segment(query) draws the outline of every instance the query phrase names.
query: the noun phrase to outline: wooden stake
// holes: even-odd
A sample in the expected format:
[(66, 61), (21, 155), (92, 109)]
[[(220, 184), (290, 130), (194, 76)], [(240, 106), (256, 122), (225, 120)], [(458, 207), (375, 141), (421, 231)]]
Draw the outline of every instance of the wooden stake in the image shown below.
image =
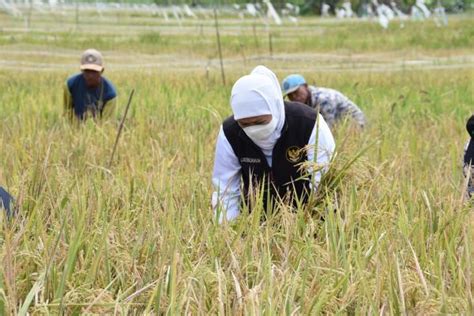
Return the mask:
[(272, 38), (272, 34), (270, 30), (268, 34), (269, 38), (269, 52), (271, 58), (273, 55), (273, 51)]
[(257, 35), (256, 27), (256, 23), (255, 20), (252, 26), (253, 30), (253, 33), (255, 45), (258, 51), (259, 47), (259, 43)]
[(214, 12), (215, 24), (217, 40), (219, 57), (220, 61), (221, 73), (223, 85), (225, 85), (226, 84), (224, 67), (223, 65), (223, 61), (221, 45), (219, 30), (218, 24), (217, 11), (215, 7), (214, 8)]
[[(75, 7), (75, 29), (77, 33), (79, 26), (79, 4), (78, 0), (76, 0)], [(30, 0), (32, 1), (34, 0)]]
[(132, 90), (129, 97), (128, 102), (126, 107), (125, 112), (122, 118), (119, 128), (116, 138), (112, 153), (109, 161), (108, 168), (110, 169), (111, 166), (113, 161), (114, 155), (115, 154), (121, 132), (123, 128), (126, 117), (129, 109), (134, 92), (134, 89), (132, 89)]

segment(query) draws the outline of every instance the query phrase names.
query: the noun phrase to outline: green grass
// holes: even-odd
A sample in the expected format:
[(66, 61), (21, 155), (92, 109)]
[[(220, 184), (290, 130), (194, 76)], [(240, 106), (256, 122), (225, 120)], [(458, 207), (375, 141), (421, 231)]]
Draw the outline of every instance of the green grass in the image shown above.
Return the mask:
[[(210, 205), (211, 181), (215, 140), (221, 120), (231, 114), (229, 99), (231, 84), (257, 64), (252, 61), (227, 68), (227, 85), (221, 83), (218, 71), (162, 71), (158, 68), (121, 70), (108, 67), (107, 75), (119, 89), (119, 113), (114, 121), (98, 126), (90, 122), (74, 129), (62, 119), (62, 84), (72, 69), (45, 71), (0, 70), (0, 183), (16, 196), (21, 213), (10, 223), (1, 215), (0, 250), (0, 313), (65, 314), (84, 313), (254, 314), (471, 314), (473, 310), (473, 207), (462, 203), (461, 155), (466, 136), (464, 121), (473, 112), (472, 62), (462, 69), (401, 69), (397, 71), (325, 71), (306, 73), (308, 81), (342, 91), (365, 110), (370, 124), (362, 134), (354, 134), (350, 126), (343, 125), (335, 132), (339, 152), (325, 183), (335, 179), (330, 188), (322, 189), (319, 202), (294, 212), (283, 206), (262, 225), (258, 209), (229, 225), (216, 225)], [(322, 43), (310, 41), (304, 34), (293, 38), (279, 31), (275, 41), (294, 42), (291, 48), (277, 45), (276, 53), (326, 51), (337, 56), (343, 49), (353, 49), (369, 57), (378, 52), (387, 56), (408, 55), (421, 58), (424, 53), (441, 57), (466, 54), (472, 39), (468, 39), (470, 20), (460, 20), (436, 33), (427, 25), (418, 30), (381, 30), (369, 24), (340, 24), (326, 31), (336, 36)], [(119, 35), (125, 39), (116, 48), (107, 37), (96, 48), (139, 53), (150, 52), (160, 53), (162, 39), (170, 51), (194, 58), (190, 51), (181, 51), (185, 35), (154, 35), (142, 30), (138, 36)], [(63, 51), (74, 62), (88, 43), (81, 42), (81, 33), (56, 43), (31, 41), (37, 33), (29, 33), (16, 44), (31, 50), (47, 48), (49, 52)], [(107, 169), (120, 115), (131, 88), (137, 89), (113, 166)], [(385, 38), (383, 43), (363, 46), (360, 38), (348, 38), (348, 32), (369, 33), (368, 39)], [(268, 61), (282, 78), (292, 71), (305, 71), (287, 62), (282, 70), (277, 59)], [(215, 47), (195, 43), (197, 56), (215, 53)], [(230, 35), (224, 38), (225, 58), (236, 54)], [(458, 31), (464, 39), (458, 47), (443, 39)], [(250, 28), (246, 46), (249, 54), (258, 54)], [(0, 47), (2, 56), (17, 47), (6, 43)], [(15, 57), (18, 61), (44, 57), (23, 55)], [(318, 216), (336, 208), (338, 212), (329, 212), (323, 223)], [(215, 43), (211, 32), (202, 39)], [(425, 34), (419, 43), (414, 33)], [(348, 42), (337, 44), (345, 36)]]
[[(268, 52), (268, 32), (272, 32), (274, 52), (281, 53), (308, 52), (341, 52), (358, 53), (414, 50), (433, 54), (440, 50), (444, 53), (460, 51), (469, 52), (474, 45), (474, 21), (469, 13), (461, 16), (452, 16), (449, 20), (449, 27), (443, 28), (437, 27), (433, 21), (418, 22), (408, 21), (402, 29), (399, 22), (392, 22), (388, 30), (384, 30), (374, 21), (357, 21), (353, 23), (340, 23), (313, 18), (302, 18), (298, 26), (286, 24), (281, 26), (266, 26), (259, 20), (247, 19), (240, 24), (239, 20), (224, 18), (221, 22), (221, 30), (224, 53), (227, 57), (239, 55), (243, 52), (247, 54)], [(139, 17), (127, 16), (119, 18), (112, 14), (98, 17), (91, 13), (82, 13), (86, 16), (77, 25), (73, 15), (60, 16), (53, 20), (51, 16), (33, 15), (30, 30), (26, 29), (24, 20), (19, 18), (3, 17), (5, 21), (0, 26), (0, 47), (17, 44), (40, 45), (44, 44), (51, 48), (81, 49), (85, 47), (100, 47), (104, 50), (118, 50), (129, 52), (154, 53), (190, 53), (200, 56), (208, 56), (215, 53), (216, 45), (214, 23), (212, 19), (204, 20), (189, 19), (182, 22), (181, 26), (171, 18), (166, 22), (160, 17)]]

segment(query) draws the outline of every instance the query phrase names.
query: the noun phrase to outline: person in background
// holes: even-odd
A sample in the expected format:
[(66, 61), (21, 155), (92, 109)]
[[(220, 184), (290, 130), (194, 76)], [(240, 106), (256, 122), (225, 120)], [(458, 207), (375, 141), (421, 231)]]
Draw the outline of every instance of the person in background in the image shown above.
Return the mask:
[[(313, 109), (302, 104), (284, 101), (278, 79), (271, 70), (263, 66), (258, 66), (249, 74), (236, 81), (232, 89), (230, 102), (233, 114), (224, 121), (220, 128), (216, 145), (214, 167), (212, 179), (215, 190), (212, 196), (212, 204), (219, 221), (230, 221), (240, 216), (241, 194), (245, 199), (251, 211), (254, 189), (264, 188), (264, 206), (266, 210), (269, 204), (266, 197), (277, 198), (294, 203), (296, 199), (304, 200), (312, 190), (317, 190), (322, 175), (327, 169), (335, 148), (333, 136), (324, 119)], [(317, 162), (318, 170), (306, 170), (300, 166), (305, 161)]]
[(298, 74), (293, 74), (286, 77), (282, 83), (283, 93), (290, 101), (303, 103), (313, 108), (319, 108), (319, 112), (324, 118), (327, 124), (332, 128), (341, 120), (347, 117), (351, 117), (361, 129), (366, 125), (366, 119), (364, 114), (359, 107), (339, 91), (332, 89), (308, 85), (304, 77)]
[(470, 137), (470, 140), (466, 144), (464, 151), (464, 165), (463, 172), (464, 170), (464, 175), (467, 179), (467, 189), (466, 193), (468, 198), (474, 197), (474, 115), (472, 115), (467, 122), (466, 127)]
[(72, 120), (76, 120), (83, 121), (89, 118), (96, 120), (104, 120), (112, 117), (115, 110), (117, 93), (113, 84), (102, 75), (104, 71), (104, 66), (102, 54), (98, 51), (94, 49), (87, 49), (82, 55), (81, 60), (80, 73), (74, 75), (67, 79), (64, 89), (64, 105), (65, 115)]
[(2, 187), (0, 185), (0, 210), (4, 210), (6, 212), (7, 218), (11, 218), (10, 217), (12, 214), (12, 205), (13, 199), (11, 195)]

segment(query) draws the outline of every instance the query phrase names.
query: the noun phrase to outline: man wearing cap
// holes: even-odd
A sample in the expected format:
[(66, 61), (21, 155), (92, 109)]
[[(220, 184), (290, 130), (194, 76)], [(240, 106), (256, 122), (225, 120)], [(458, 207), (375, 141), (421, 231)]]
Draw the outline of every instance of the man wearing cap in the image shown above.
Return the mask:
[(467, 188), (467, 195), (470, 199), (474, 194), (474, 115), (472, 115), (468, 121), (466, 125), (467, 130), (470, 136), (470, 141), (468, 141), (465, 147), (464, 154), (464, 174), (467, 179), (468, 183)]
[(365, 116), (358, 106), (340, 92), (333, 89), (311, 86), (307, 84), (305, 78), (298, 74), (292, 74), (285, 78), (282, 83), (283, 93), (284, 96), (288, 96), (289, 100), (303, 103), (313, 108), (319, 107), (319, 111), (329, 126), (333, 128), (337, 122), (348, 116), (352, 117), (359, 127), (363, 128), (366, 124)]
[(110, 118), (114, 113), (116, 101), (116, 90), (112, 83), (102, 75), (104, 70), (102, 53), (94, 49), (88, 49), (82, 54), (80, 67), (81, 73), (74, 75), (67, 79), (64, 91), (64, 100), (65, 114), (71, 119), (76, 118), (81, 121), (91, 117), (95, 120), (98, 120)]

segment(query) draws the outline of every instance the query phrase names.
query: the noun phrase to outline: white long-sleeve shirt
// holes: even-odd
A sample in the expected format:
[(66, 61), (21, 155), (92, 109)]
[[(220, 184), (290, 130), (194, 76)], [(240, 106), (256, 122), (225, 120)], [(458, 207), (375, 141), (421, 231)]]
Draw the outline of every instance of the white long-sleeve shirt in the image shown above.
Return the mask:
[[(219, 222), (223, 222), (224, 216), (229, 221), (235, 219), (240, 213), (241, 166), (239, 161), (221, 126), (217, 140), (214, 167), (212, 180), (214, 188), (212, 196), (212, 205), (215, 212), (220, 208), (220, 213)], [(307, 151), (307, 160), (316, 162), (318, 166), (322, 166), (313, 175), (312, 184), (312, 188), (316, 190), (321, 178), (323, 172), (325, 172), (335, 149), (335, 142), (332, 134), (327, 124), (321, 115), (319, 115), (308, 142)], [(266, 156), (269, 166), (272, 166), (272, 156)], [(317, 153), (315, 161), (315, 152), (317, 144)]]

